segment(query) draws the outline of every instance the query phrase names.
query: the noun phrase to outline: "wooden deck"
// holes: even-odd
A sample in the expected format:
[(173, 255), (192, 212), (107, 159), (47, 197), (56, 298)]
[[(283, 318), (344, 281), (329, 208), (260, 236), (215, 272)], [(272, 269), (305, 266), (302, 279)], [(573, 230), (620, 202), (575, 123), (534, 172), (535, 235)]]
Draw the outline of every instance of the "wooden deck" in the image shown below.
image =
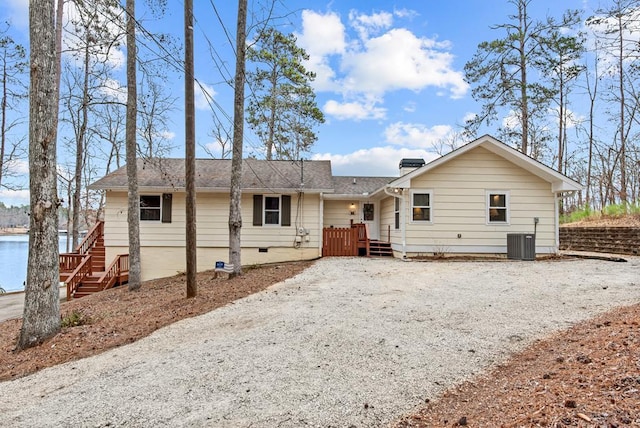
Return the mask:
[(128, 281), (129, 261), (128, 254), (118, 255), (107, 268), (105, 261), (105, 252), (103, 230), (103, 222), (98, 222), (91, 230), (73, 253), (62, 253), (59, 257), (60, 281), (65, 283), (67, 290), (67, 300), (81, 297), (126, 283)]
[(323, 257), (334, 256), (393, 256), (393, 252), (390, 243), (369, 239), (368, 225), (360, 223), (355, 223), (347, 228), (323, 228), (323, 246), (322, 253)]

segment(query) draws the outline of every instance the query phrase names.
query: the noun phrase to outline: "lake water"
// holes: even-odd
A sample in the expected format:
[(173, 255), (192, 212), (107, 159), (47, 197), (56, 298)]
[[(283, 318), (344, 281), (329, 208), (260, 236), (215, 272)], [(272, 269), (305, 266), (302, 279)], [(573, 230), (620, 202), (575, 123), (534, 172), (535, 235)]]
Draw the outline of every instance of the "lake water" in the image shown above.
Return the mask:
[[(28, 235), (20, 235), (0, 236), (0, 285), (6, 292), (23, 290), (23, 284), (26, 279), (28, 252)], [(59, 252), (66, 252), (66, 236), (61, 236), (59, 242)]]

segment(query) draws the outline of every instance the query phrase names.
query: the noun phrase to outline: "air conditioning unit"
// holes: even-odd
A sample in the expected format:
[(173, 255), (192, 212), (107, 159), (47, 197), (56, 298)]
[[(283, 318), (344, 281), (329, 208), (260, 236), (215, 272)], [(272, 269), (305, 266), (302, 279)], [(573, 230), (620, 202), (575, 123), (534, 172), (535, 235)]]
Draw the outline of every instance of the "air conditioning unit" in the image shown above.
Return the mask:
[(507, 255), (508, 259), (517, 260), (533, 261), (536, 257), (535, 240), (535, 234), (531, 233), (512, 233), (507, 235)]

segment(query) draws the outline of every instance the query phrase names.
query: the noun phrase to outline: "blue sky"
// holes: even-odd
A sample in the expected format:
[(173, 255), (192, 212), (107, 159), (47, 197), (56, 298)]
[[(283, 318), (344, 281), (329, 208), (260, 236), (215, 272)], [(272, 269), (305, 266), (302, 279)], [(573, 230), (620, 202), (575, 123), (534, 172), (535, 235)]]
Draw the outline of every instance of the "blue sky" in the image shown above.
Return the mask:
[[(428, 161), (436, 157), (433, 145), (456, 130), (466, 117), (479, 111), (481, 106), (471, 98), (471, 90), (463, 79), (463, 66), (471, 58), (480, 42), (502, 37), (502, 33), (489, 27), (507, 21), (514, 8), (507, 0), (387, 1), (373, 0), (316, 2), (284, 0), (276, 12), (287, 17), (280, 20), (280, 31), (296, 33), (299, 44), (312, 56), (306, 67), (318, 74), (314, 85), (318, 106), (324, 111), (326, 123), (317, 127), (318, 139), (309, 158), (316, 159), (332, 159), (334, 175), (396, 175), (402, 157), (421, 157)], [(230, 116), (232, 109), (232, 92), (213, 63), (210, 52), (211, 45), (227, 63), (228, 69), (233, 73), (234, 61), (231, 48), (209, 1), (195, 0), (196, 77), (201, 85)], [(12, 22), (11, 33), (15, 40), (27, 46), (28, 0), (4, 0), (0, 6), (0, 18)], [(534, 19), (544, 19), (547, 15), (558, 17), (568, 8), (583, 9), (587, 17), (597, 5), (585, 0), (532, 0), (529, 12)], [(165, 82), (178, 99), (173, 121), (166, 130), (176, 148), (171, 156), (183, 157), (182, 97), (184, 85), (177, 74)], [(209, 131), (212, 127), (211, 112), (200, 92), (197, 115), (197, 157), (207, 157), (202, 145), (217, 150)], [(169, 0), (168, 13), (158, 21), (147, 20), (150, 31), (174, 29), (177, 37), (182, 38), (182, 3)], [(226, 28), (235, 41), (236, 2), (214, 2)], [(10, 204), (27, 203), (26, 192), (13, 193), (2, 191), (0, 201)], [(259, 142), (248, 134), (244, 154), (260, 156)], [(138, 0), (138, 17), (151, 18), (142, 0)], [(487, 128), (481, 133), (492, 133), (495, 129)]]

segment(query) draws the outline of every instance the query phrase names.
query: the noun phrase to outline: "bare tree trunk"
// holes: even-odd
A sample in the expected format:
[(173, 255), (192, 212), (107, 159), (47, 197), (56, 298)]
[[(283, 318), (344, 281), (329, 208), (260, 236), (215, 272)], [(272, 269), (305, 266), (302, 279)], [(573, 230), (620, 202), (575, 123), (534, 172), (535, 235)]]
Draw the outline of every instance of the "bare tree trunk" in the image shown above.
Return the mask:
[(75, 182), (73, 194), (73, 214), (72, 228), (73, 249), (77, 248), (80, 239), (80, 224), (81, 204), (82, 178), (84, 166), (86, 133), (87, 133), (89, 94), (90, 55), (89, 48), (90, 43), (88, 39), (90, 34), (89, 28), (85, 28), (85, 34), (87, 38), (84, 49), (83, 78), (81, 114), (79, 118), (80, 122), (80, 126), (76, 138), (76, 157), (74, 181)]
[(22, 327), (17, 345), (17, 349), (23, 349), (37, 344), (54, 335), (60, 330), (59, 281), (59, 260), (57, 225), (59, 204), (56, 190), (56, 148), (58, 109), (58, 95), (56, 91), (56, 58), (54, 1), (40, 0), (31, 0), (29, 5), (30, 25), (30, 83), (29, 122), (30, 208), (31, 206), (28, 264)]
[(140, 288), (141, 276), (141, 267), (139, 225), (140, 217), (137, 175), (136, 142), (137, 120), (137, 90), (136, 61), (137, 57), (135, 27), (135, 0), (126, 0), (126, 9), (127, 19), (126, 23), (127, 41), (127, 99), (126, 124), (125, 132), (128, 186), (128, 227), (129, 249), (129, 278), (128, 287), (130, 291), (136, 291)]
[(186, 251), (187, 299), (197, 296), (197, 284), (196, 280), (197, 266), (196, 208), (195, 171), (195, 103), (194, 93), (193, 20), (193, 0), (185, 0), (184, 5), (185, 62), (185, 147), (186, 157), (185, 161), (186, 203)]
[(234, 124), (232, 168), (230, 191), (229, 236), (229, 260), (234, 266), (234, 275), (241, 275), (241, 230), (242, 224), (241, 209), (242, 187), (241, 189), (242, 171), (243, 141), (244, 107), (245, 65), (246, 43), (247, 0), (239, 0), (238, 5), (236, 49), (236, 66), (234, 88)]
[(527, 6), (528, 2), (520, 1), (518, 4), (518, 11), (520, 23), (521, 32), (519, 43), (520, 72), (521, 76), (520, 88), (521, 94), (521, 112), (522, 116), (521, 121), (522, 128), (521, 145), (521, 152), (528, 156), (529, 121), (530, 123), (529, 112), (529, 107), (527, 73), (527, 58), (526, 45), (524, 37), (529, 31), (527, 17)]
[(618, 63), (618, 70), (620, 106), (620, 189), (619, 193), (621, 202), (626, 212), (627, 209), (627, 190), (626, 167), (626, 134), (625, 129), (626, 125), (625, 118), (625, 106), (624, 69), (625, 56), (624, 49), (624, 34), (626, 27), (622, 21), (622, 15), (620, 12), (617, 16), (618, 32), (620, 40), (619, 42)]

